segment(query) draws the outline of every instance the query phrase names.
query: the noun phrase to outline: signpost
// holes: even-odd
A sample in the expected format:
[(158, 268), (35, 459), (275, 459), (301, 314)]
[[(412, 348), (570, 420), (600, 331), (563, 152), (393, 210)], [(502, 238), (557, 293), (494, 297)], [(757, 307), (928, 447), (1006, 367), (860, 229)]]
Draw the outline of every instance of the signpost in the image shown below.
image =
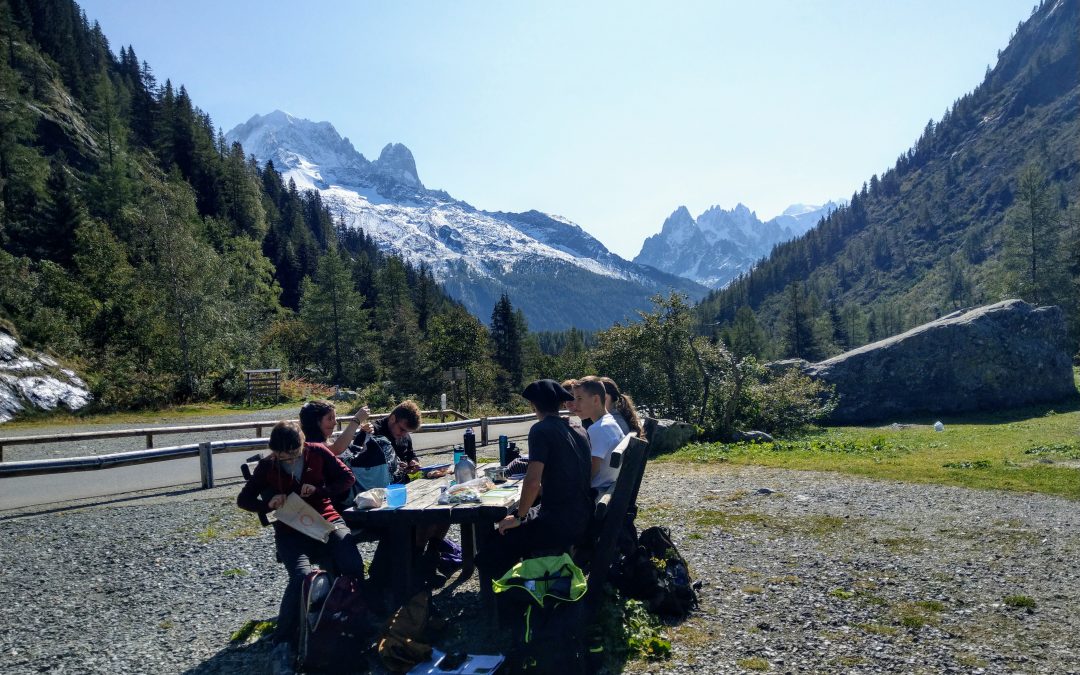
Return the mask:
[(454, 388), (454, 396), (460, 407), (460, 399), (458, 387), (458, 382), (464, 379), (466, 390), (466, 403), (465, 408), (466, 412), (471, 412), (471, 398), (469, 390), (467, 372), (464, 367), (454, 366), (442, 372), (444, 377), (452, 383)]

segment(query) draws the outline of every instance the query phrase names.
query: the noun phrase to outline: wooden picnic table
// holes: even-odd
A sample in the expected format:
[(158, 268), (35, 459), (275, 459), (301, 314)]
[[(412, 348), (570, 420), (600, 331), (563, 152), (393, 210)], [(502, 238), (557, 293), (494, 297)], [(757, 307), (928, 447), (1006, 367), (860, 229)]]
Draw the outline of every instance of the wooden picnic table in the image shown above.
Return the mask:
[[(511, 495), (489, 498), (485, 502), (443, 505), (438, 502), (442, 487), (448, 484), (449, 476), (437, 479), (419, 479), (406, 484), (407, 500), (405, 505), (397, 508), (383, 507), (377, 509), (359, 510), (351, 508), (342, 511), (342, 517), (351, 528), (378, 528), (386, 539), (392, 561), (392, 590), (395, 601), (403, 603), (407, 600), (413, 584), (413, 547), (415, 527), (436, 524), (456, 524), (460, 526), (463, 564), (457, 583), (468, 579), (475, 570), (475, 555), (482, 535), (486, 534), (516, 506), (520, 495), (520, 480), (510, 480), (495, 487), (512, 489)], [(486, 606), (494, 603), (491, 581), (480, 574), (481, 596)], [(483, 476), (483, 468), (499, 465), (491, 462), (477, 467), (477, 476)]]

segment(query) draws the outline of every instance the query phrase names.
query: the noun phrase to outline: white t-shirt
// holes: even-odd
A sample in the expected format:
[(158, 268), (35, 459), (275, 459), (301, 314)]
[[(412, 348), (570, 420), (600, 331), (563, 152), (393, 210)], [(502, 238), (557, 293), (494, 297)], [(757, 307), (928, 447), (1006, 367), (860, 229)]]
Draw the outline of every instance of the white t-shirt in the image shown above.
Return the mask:
[(625, 435), (614, 418), (610, 413), (605, 413), (601, 418), (588, 427), (588, 431), (591, 447), (591, 455), (602, 460), (602, 466), (592, 478), (591, 486), (595, 488), (603, 488), (615, 482), (618, 476), (619, 470), (610, 467), (609, 463), (611, 454)]

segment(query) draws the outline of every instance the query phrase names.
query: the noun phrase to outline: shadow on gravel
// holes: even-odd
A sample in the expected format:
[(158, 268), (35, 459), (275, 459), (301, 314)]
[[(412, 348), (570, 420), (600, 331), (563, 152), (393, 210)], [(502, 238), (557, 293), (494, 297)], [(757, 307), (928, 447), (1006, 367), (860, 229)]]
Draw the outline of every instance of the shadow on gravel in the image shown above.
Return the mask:
[(184, 675), (202, 675), (244, 673), (261, 673), (270, 672), (270, 656), (272, 649), (271, 640), (267, 637), (250, 644), (230, 645), (225, 648), (206, 661), (193, 668), (183, 671)]

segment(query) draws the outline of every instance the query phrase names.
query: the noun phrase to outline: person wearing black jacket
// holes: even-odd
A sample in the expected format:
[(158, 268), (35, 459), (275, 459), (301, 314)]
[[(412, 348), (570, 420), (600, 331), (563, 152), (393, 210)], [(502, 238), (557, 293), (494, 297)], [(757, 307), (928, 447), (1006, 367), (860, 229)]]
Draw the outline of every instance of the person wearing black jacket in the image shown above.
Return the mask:
[[(540, 551), (565, 550), (579, 541), (589, 524), (593, 503), (590, 493), (591, 459), (589, 440), (584, 431), (558, 415), (562, 402), (572, 400), (574, 396), (554, 380), (544, 379), (532, 383), (521, 393), (532, 405), (538, 420), (529, 430), (528, 445), (530, 458), (517, 509), (498, 523), (498, 534), (489, 538), (478, 555), (476, 566), (493, 579), (498, 579), (518, 561)], [(534, 512), (533, 507), (542, 490), (543, 503)]]

